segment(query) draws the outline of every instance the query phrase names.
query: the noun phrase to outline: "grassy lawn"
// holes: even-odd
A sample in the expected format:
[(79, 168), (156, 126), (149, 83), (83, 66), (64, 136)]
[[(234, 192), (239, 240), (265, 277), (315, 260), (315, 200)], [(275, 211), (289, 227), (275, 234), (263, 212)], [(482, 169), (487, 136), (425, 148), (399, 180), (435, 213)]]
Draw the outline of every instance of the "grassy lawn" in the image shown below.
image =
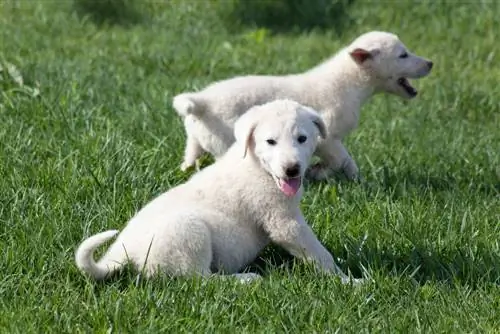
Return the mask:
[[(3, 65), (0, 104), (0, 331), (14, 333), (116, 332), (320, 332), (500, 332), (500, 43), (500, 3), (495, 1), (462, 2), (422, 1), (287, 1), (248, 2), (233, 0), (194, 1), (108, 0), (96, 4), (88, 0), (4, 0), (0, 2), (0, 59)], [(76, 269), (73, 259), (75, 248), (86, 236), (122, 225), (151, 198), (190, 177), (179, 170), (185, 138), (181, 123), (171, 107), (172, 96), (182, 91), (198, 89), (215, 80), (248, 73), (285, 73), (305, 70), (328, 57), (361, 33), (375, 29), (396, 32), (412, 51), (435, 61), (432, 75), (415, 83), (421, 94), (408, 104), (393, 96), (378, 96), (363, 108), (360, 126), (345, 142), (365, 177), (361, 185), (343, 180), (308, 184), (302, 206), (305, 214), (320, 239), (336, 257), (342, 268), (358, 276), (365, 267), (375, 280), (360, 287), (342, 286), (336, 278), (319, 276), (275, 247), (269, 247), (252, 267), (266, 276), (262, 282), (246, 286), (232, 281), (160, 278), (152, 281), (137, 281), (133, 271), (100, 285), (83, 277)]]

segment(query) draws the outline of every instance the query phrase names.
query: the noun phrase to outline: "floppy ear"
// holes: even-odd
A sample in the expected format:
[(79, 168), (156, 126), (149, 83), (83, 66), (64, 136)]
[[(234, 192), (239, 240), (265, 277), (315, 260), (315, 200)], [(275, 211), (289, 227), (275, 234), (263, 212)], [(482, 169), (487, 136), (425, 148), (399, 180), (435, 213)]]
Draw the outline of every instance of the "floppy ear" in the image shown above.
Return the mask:
[(350, 52), (350, 55), (356, 63), (360, 64), (360, 65), (364, 63), (366, 60), (371, 59), (378, 53), (376, 50), (372, 51), (369, 51), (365, 49), (361, 48), (357, 48)]
[(234, 135), (237, 144), (241, 146), (243, 150), (242, 153), (242, 157), (245, 158), (253, 133), (256, 127), (258, 122), (258, 118), (256, 114), (256, 107), (252, 107), (254, 108), (249, 109), (246, 113), (239, 117), (235, 123), (234, 130)]
[(314, 109), (307, 107), (303, 109), (307, 112), (309, 117), (318, 129), (321, 138), (324, 139), (326, 138), (327, 134), (326, 126), (323, 120), (319, 114)]

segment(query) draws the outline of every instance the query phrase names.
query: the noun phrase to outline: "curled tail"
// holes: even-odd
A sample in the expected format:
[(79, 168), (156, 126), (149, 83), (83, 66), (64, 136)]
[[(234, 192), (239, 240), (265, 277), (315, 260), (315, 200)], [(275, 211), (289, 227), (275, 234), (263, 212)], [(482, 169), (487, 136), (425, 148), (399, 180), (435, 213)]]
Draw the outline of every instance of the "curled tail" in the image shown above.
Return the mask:
[(177, 113), (182, 117), (184, 117), (190, 114), (199, 115), (203, 113), (206, 108), (206, 104), (200, 97), (196, 96), (192, 93), (184, 93), (178, 95), (174, 97), (173, 102), (173, 106)]
[(79, 269), (86, 274), (97, 280), (102, 280), (115, 271), (121, 268), (124, 264), (126, 257), (121, 254), (111, 254), (117, 251), (116, 247), (111, 246), (111, 248), (107, 253), (100, 261), (96, 263), (93, 257), (93, 254), (96, 248), (112, 238), (120, 231), (116, 230), (110, 230), (92, 236), (81, 243), (76, 252), (75, 257), (76, 264)]

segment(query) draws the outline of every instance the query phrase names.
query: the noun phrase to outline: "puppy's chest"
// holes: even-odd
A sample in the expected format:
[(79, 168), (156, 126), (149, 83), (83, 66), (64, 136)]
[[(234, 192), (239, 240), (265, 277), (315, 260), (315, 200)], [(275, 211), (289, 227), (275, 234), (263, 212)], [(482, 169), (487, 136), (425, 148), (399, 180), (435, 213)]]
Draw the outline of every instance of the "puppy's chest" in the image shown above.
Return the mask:
[[(270, 223), (286, 220), (293, 216), (296, 210), (298, 204), (296, 205), (294, 199), (282, 199), (284, 200), (268, 201), (263, 200), (255, 202), (257, 205), (253, 207), (250, 211), (250, 215), (247, 219), (252, 219), (257, 225), (263, 228)], [(277, 196), (285, 196), (282, 194), (277, 194)]]
[(247, 170), (243, 167), (241, 170), (244, 175), (254, 175), (251, 179), (241, 183), (241, 177), (232, 177), (228, 175), (219, 181), (221, 186), (216, 192), (213, 188), (208, 197), (212, 198), (216, 198), (217, 208), (229, 216), (248, 225), (260, 226), (269, 220), (286, 215), (290, 212), (294, 212), (301, 194), (297, 194), (297, 198), (290, 199), (283, 194), (277, 187), (274, 181), (267, 175), (263, 173), (251, 170)]
[[(233, 198), (233, 203), (229, 205), (222, 203), (221, 210), (225, 211), (227, 216), (233, 217), (233, 219), (257, 232), (260, 231), (264, 231), (264, 226), (273, 221), (282, 220), (291, 215), (290, 213), (295, 211), (294, 205), (288, 201), (281, 201), (267, 197), (257, 195), (250, 200), (244, 197), (237, 198)], [(277, 193), (276, 196), (283, 196), (283, 194)]]

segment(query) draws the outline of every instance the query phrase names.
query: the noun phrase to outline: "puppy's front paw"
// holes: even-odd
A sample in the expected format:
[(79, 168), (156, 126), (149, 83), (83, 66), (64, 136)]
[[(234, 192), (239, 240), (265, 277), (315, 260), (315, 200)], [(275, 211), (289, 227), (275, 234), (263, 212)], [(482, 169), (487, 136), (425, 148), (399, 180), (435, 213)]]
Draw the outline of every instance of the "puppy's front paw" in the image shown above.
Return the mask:
[(360, 176), (359, 171), (359, 169), (354, 160), (350, 158), (347, 158), (342, 167), (342, 170), (346, 177), (350, 180), (358, 180)]

